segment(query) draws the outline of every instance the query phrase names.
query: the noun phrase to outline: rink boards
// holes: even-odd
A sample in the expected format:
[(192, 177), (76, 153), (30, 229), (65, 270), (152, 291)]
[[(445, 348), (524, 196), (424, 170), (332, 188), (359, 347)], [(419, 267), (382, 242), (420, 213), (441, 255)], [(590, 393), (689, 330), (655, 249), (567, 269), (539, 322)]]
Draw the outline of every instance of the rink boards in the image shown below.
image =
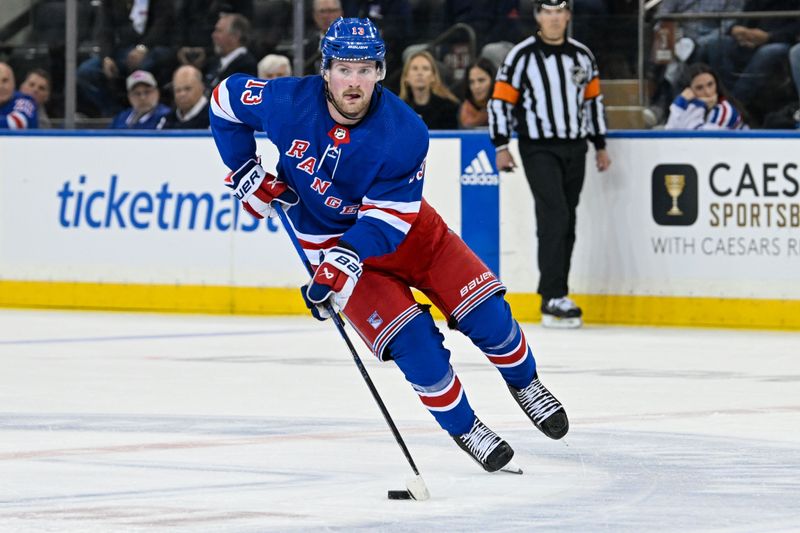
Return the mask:
[[(295, 288), (306, 280), (295, 253), (277, 222), (255, 220), (238, 210), (220, 179), (227, 173), (208, 134), (133, 134), (40, 132), (31, 134), (0, 134), (0, 306), (130, 309), (173, 311), (288, 314), (306, 312)], [(587, 157), (587, 177), (578, 212), (578, 230), (570, 286), (576, 300), (585, 307), (587, 322), (690, 325), (800, 329), (800, 136), (791, 133), (693, 134), (654, 132), (616, 132), (609, 137), (612, 169), (601, 175), (594, 170), (592, 148)], [(484, 132), (434, 133), (427, 161), (425, 197), (504, 280), (516, 314), (523, 320), (538, 319), (535, 223), (531, 196), (523, 172), (497, 174), (493, 162), (493, 150)], [(276, 148), (260, 137), (259, 148), (265, 161), (274, 166)]]

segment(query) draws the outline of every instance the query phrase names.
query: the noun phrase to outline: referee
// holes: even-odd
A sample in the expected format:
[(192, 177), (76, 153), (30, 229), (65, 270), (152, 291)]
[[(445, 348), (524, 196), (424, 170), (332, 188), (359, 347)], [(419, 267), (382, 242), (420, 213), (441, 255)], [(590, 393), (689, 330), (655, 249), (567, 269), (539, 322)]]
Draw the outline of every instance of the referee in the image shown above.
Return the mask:
[(597, 170), (604, 171), (610, 166), (610, 159), (605, 148), (606, 125), (597, 65), (592, 53), (585, 45), (565, 36), (571, 14), (567, 0), (536, 0), (534, 14), (539, 27), (537, 33), (518, 44), (510, 51), (498, 73), (492, 98), (488, 106), (491, 139), (496, 148), (496, 161), (498, 169), (509, 171), (517, 166), (507, 146), (513, 130), (517, 130), (523, 166), (534, 198), (537, 223), (539, 280), (538, 292), (542, 298), (542, 325), (552, 327), (581, 327), (582, 310), (568, 297), (568, 277), (575, 238), (576, 209), (584, 180), (587, 138), (595, 145)]

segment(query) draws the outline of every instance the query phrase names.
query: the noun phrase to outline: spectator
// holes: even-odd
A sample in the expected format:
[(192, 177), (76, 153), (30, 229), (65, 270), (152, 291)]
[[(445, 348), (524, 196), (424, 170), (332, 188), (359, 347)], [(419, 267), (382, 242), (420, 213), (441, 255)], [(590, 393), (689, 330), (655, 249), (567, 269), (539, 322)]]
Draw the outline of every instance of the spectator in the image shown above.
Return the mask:
[[(731, 89), (732, 95), (744, 104), (757, 117), (772, 109), (779, 103), (774, 80), (786, 80), (786, 74), (780, 72), (786, 63), (789, 49), (800, 29), (800, 19), (786, 18), (746, 19), (746, 14), (743, 19), (736, 22), (730, 29), (728, 35), (718, 41), (712, 41), (708, 47), (708, 55), (711, 66), (719, 73), (722, 83)], [(797, 2), (793, 0), (746, 0), (743, 12), (791, 10), (797, 8)], [(756, 124), (762, 122), (755, 117)]]
[(340, 0), (313, 0), (312, 7), (312, 16), (314, 23), (314, 28), (311, 35), (305, 40), (304, 53), (304, 70), (303, 74), (309, 74), (314, 75), (320, 73), (320, 43), (330, 25), (338, 18), (344, 14)]
[(287, 77), (292, 76), (292, 69), (290, 61), (286, 56), (275, 54), (268, 54), (259, 61), (257, 68), (258, 74), (258, 78), (268, 80), (283, 77)]
[(688, 74), (689, 84), (674, 101), (671, 106), (668, 120), (664, 129), (715, 130), (725, 129), (736, 130), (746, 128), (741, 112), (734, 103), (726, 95), (724, 88), (720, 82), (716, 72), (707, 65), (702, 63), (695, 63), (689, 69)]
[(439, 129), (454, 129), (458, 127), (457, 118), (459, 101), (455, 95), (443, 84), (434, 58), (428, 51), (419, 51), (409, 56), (405, 64), (401, 76), (400, 98), (409, 104), (423, 120), (430, 130)]
[(107, 0), (102, 3), (99, 36), (100, 54), (83, 62), (77, 70), (77, 81), (80, 111), (92, 116), (111, 116), (121, 108), (121, 96), (125, 89), (122, 83), (126, 75), (136, 70), (147, 70), (166, 80), (171, 72), (174, 52), (171, 46), (175, 20), (173, 2), (166, 0), (151, 0), (147, 2), (124, 0)]
[[(727, 33), (733, 24), (733, 20), (701, 19), (682, 22), (675, 32), (676, 49), (681, 46), (686, 47), (683, 57), (678, 57), (656, 70), (655, 77), (658, 82), (648, 111), (653, 114), (652, 124), (662, 123), (670, 104), (682, 89), (682, 85), (687, 75), (687, 65), (696, 62), (708, 62), (708, 47)], [(697, 13), (736, 12), (741, 10), (745, 0), (705, 0), (701, 2), (694, 0), (663, 0), (658, 7), (658, 15), (681, 13)], [(674, 25), (671, 21), (656, 23), (655, 32), (664, 24)]]
[(0, 62), (0, 129), (30, 129), (38, 127), (37, 106), (35, 100), (29, 96), (17, 91), (15, 77), (12, 69), (6, 62)]
[(180, 43), (176, 55), (179, 65), (193, 65), (203, 71), (206, 59), (213, 54), (213, 44), (211, 38), (215, 25), (221, 15), (227, 13), (239, 13), (249, 18), (252, 14), (252, 0), (213, 0), (209, 2), (205, 0), (182, 0), (179, 4), (177, 15), (177, 38), (176, 42)]
[(45, 105), (50, 101), (52, 84), (50, 75), (46, 70), (38, 68), (30, 71), (21, 85), (19, 91), (33, 98), (37, 102), (38, 124), (40, 128), (52, 128), (52, 123), (47, 113)]
[[(677, 33), (679, 37), (685, 37), (691, 39), (694, 44), (695, 55), (688, 59), (706, 60), (703, 48), (727, 34), (734, 22), (733, 20), (699, 19), (697, 20), (681, 21)], [(699, 13), (738, 12), (744, 7), (744, 0), (704, 0), (700, 3), (696, 0), (663, 0), (658, 7), (658, 14)]]
[(204, 92), (204, 87), (201, 70), (191, 65), (184, 65), (175, 70), (172, 81), (175, 107), (168, 114), (163, 117), (158, 125), (158, 129), (209, 129), (209, 101)]
[(480, 58), (467, 68), (467, 82), (465, 86), (465, 97), (459, 111), (459, 125), (463, 128), (470, 128), (488, 126), (488, 116), (487, 105), (494, 89), (495, 68), (491, 61), (485, 58)]
[(122, 111), (114, 118), (110, 127), (114, 129), (156, 129), (162, 118), (171, 111), (168, 107), (159, 103), (159, 92), (156, 80), (152, 73), (146, 71), (136, 70), (127, 78), (126, 83), (128, 97), (131, 107)]
[(255, 76), (257, 72), (257, 61), (247, 48), (250, 36), (250, 25), (246, 18), (239, 14), (222, 14), (216, 24), (212, 36), (214, 47), (215, 56), (208, 67), (205, 75), (206, 87), (211, 91), (224, 79), (235, 73), (242, 73)]

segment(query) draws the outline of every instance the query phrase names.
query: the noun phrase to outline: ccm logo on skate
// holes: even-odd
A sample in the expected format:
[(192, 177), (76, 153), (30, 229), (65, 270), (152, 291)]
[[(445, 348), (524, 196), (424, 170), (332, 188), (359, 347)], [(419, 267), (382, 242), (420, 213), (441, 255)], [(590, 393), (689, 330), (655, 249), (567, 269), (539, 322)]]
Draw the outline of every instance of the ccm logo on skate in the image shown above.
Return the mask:
[(486, 280), (493, 279), (493, 274), (489, 271), (487, 271), (478, 276), (471, 280), (464, 286), (460, 290), (460, 296), (464, 296), (485, 282)]

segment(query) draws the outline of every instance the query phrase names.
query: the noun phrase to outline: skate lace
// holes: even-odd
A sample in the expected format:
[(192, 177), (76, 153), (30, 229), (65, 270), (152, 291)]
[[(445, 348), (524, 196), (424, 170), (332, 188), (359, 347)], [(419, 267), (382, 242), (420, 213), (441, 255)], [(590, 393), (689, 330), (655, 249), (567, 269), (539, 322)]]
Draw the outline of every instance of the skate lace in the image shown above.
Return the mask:
[(521, 404), (525, 410), (534, 420), (538, 424), (540, 424), (561, 408), (561, 404), (542, 384), (536, 377), (529, 386), (519, 391), (518, 396)]
[(465, 434), (460, 437), (461, 441), (480, 462), (484, 463), (489, 454), (492, 452), (501, 441), (500, 437), (496, 435), (493, 431), (476, 419), (475, 423), (469, 433)]

